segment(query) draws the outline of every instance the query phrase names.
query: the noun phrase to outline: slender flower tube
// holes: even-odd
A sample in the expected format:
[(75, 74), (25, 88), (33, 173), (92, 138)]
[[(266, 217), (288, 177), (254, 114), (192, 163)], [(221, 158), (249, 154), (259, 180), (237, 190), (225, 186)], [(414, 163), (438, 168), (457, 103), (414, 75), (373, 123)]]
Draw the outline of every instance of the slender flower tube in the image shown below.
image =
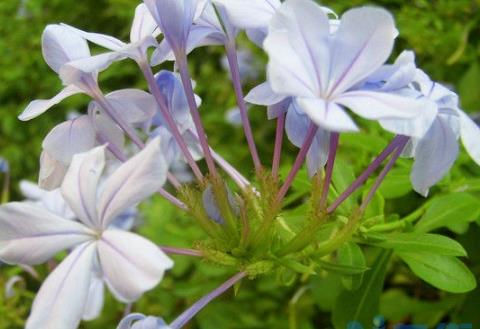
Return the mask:
[(294, 164), (288, 176), (280, 190), (277, 195), (276, 200), (278, 205), (282, 201), (301, 167), (306, 157), (308, 151), (312, 143), (318, 128), (313, 122), (310, 126), (302, 147), (300, 149)]
[(377, 157), (357, 179), (339, 196), (327, 210), (327, 213), (331, 213), (335, 211), (342, 202), (344, 201), (357, 190), (391, 153), (395, 151), (398, 146), (406, 140), (408, 141), (409, 137), (399, 135), (395, 137), (392, 141)]
[(327, 164), (326, 173), (323, 185), (323, 189), (321, 198), (320, 203), (320, 207), (323, 208), (326, 206), (328, 195), (333, 173), (334, 164), (336, 157), (338, 147), (339, 137), (339, 133), (331, 133), (329, 154)]
[(280, 164), (283, 141), (285, 121), (285, 114), (283, 113), (278, 116), (277, 120), (277, 124), (275, 140), (274, 153), (272, 164), (272, 175), (274, 178), (278, 178), (278, 173)]
[(180, 329), (184, 326), (199, 312), (209, 303), (216, 298), (222, 294), (235, 284), (245, 277), (248, 274), (245, 272), (240, 272), (228, 280), (210, 293), (199, 300), (188, 309), (184, 312), (171, 323), (170, 326), (173, 329)]

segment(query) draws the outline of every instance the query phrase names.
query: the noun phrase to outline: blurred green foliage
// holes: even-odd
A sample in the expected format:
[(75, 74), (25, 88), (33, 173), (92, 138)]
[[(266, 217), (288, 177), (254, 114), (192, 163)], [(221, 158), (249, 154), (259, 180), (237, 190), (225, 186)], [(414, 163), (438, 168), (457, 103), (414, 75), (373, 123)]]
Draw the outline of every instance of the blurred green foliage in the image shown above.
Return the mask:
[[(122, 39), (127, 38), (137, 0), (2, 0), (0, 6), (0, 155), (10, 160), (14, 192), (19, 179), (36, 180), (42, 138), (71, 111), (84, 111), (89, 100), (86, 96), (74, 96), (38, 118), (26, 123), (19, 122), (16, 117), (32, 99), (52, 97), (61, 87), (60, 81), (44, 62), (41, 55), (41, 32), (48, 23), (64, 22), (82, 29), (114, 35)], [(340, 12), (350, 7), (369, 4), (386, 7), (394, 13), (400, 32), (396, 50), (411, 49), (417, 53), (417, 63), (435, 79), (449, 84), (459, 92), (464, 109), (474, 115), (480, 111), (480, 1), (476, 0), (331, 0), (322, 3)], [(343, 321), (338, 301), (352, 296), (343, 288), (341, 276), (324, 272), (312, 277), (305, 276), (292, 279), (284, 272), (274, 276), (261, 277), (254, 281), (244, 280), (235, 299), (232, 291), (203, 310), (189, 327), (205, 329), (284, 328), (295, 329), (328, 328)], [(388, 269), (379, 312), (391, 321), (424, 323), (431, 327), (442, 321), (480, 323), (480, 290), (458, 295), (442, 292), (416, 278), (406, 265), (393, 256)], [(203, 98), (202, 114), (211, 145), (246, 175), (251, 175), (250, 161), (241, 129), (232, 127), (225, 120), (225, 111), (235, 105), (233, 92), (221, 63), (223, 52), (219, 47), (195, 50), (190, 61), (193, 77), (197, 82), (196, 92)], [(134, 311), (163, 316), (167, 320), (171, 320), (198, 298), (220, 284), (233, 273), (196, 259), (175, 256), (176, 266), (159, 287), (149, 293), (133, 306)], [(144, 224), (139, 229), (141, 233), (160, 244), (182, 247), (189, 247), (204, 236), (191, 220), (158, 198), (144, 205)], [(379, 215), (387, 224), (418, 210), (426, 202), (411, 190), (407, 180), (411, 162), (403, 159), (389, 176), (369, 211), (371, 219)], [(34, 294), (40, 283), (18, 268), (11, 267), (0, 270), (0, 329), (21, 328)], [(371, 124), (365, 123), (363, 134), (342, 136), (341, 165), (344, 179), (358, 173), (385, 144), (387, 135)], [(478, 212), (468, 218), (462, 218), (465, 209), (461, 209), (433, 228), (456, 238), (470, 254), (467, 263), (478, 279), (480, 272), (479, 226)], [(480, 171), (463, 152), (452, 172), (431, 193), (432, 200), (456, 193), (467, 193), (479, 203)], [(122, 88), (135, 87), (144, 88), (145, 84), (133, 63), (121, 62), (101, 74), (101, 86), (105, 92)], [(260, 153), (265, 163), (271, 160), (274, 124), (266, 121), (264, 110), (255, 106), (250, 112)], [(125, 308), (108, 296), (102, 318), (82, 325), (83, 329), (114, 328)], [(310, 184), (304, 172), (296, 182), (290, 200), (294, 205), (307, 192)], [(16, 286), (17, 294), (12, 298), (6, 299), (2, 290), (7, 279), (19, 274), (27, 280)], [(304, 208), (298, 207), (286, 212), (285, 219), (294, 222), (303, 218)], [(287, 170), (295, 154), (295, 149), (287, 143), (283, 171)], [(262, 63), (266, 63), (266, 56), (242, 38), (239, 46), (250, 48)], [(367, 263), (372, 265), (378, 253), (374, 247), (366, 250)], [(436, 210), (428, 204), (422, 221)], [(261, 81), (247, 81), (246, 91)], [(47, 273), (47, 266), (38, 268), (43, 278)], [(337, 177), (337, 187), (343, 177)], [(333, 323), (330, 315), (334, 311)]]

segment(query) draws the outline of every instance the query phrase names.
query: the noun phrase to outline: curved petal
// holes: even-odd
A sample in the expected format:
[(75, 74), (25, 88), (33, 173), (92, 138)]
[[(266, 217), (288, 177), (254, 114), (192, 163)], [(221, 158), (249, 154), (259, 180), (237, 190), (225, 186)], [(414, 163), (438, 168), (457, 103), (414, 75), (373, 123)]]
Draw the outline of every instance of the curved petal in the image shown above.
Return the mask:
[(147, 37), (151, 36), (156, 37), (161, 32), (158, 28), (157, 24), (146, 6), (142, 3), (137, 6), (135, 10), (135, 14), (130, 33), (130, 42), (134, 43), (138, 42)]
[(113, 51), (117, 51), (121, 49), (127, 45), (120, 40), (111, 36), (103, 34), (97, 33), (86, 32), (72, 26), (62, 23), (61, 26), (67, 29), (71, 32), (79, 36), (84, 39), (108, 49)]
[(239, 28), (246, 29), (254, 29), (267, 27), (271, 19), (281, 4), (279, 0), (265, 0), (261, 1), (257, 0), (213, 0), (214, 3), (223, 5), (224, 6), (233, 25)]
[(303, 97), (310, 97), (314, 95), (319, 95), (326, 86), (329, 68), (329, 25), (328, 18), (320, 6), (309, 0), (292, 0), (284, 3), (273, 17), (269, 29), (269, 33), (264, 43), (264, 47), (269, 56), (268, 77), (273, 90), (279, 94)]
[(82, 317), (83, 320), (88, 321), (98, 318), (100, 315), (104, 305), (104, 297), (105, 289), (103, 280), (101, 277), (97, 277), (93, 273), (88, 290), (88, 295)]
[(421, 128), (420, 132), (413, 131), (408, 135), (420, 135), (426, 131), (436, 115), (436, 110), (433, 104), (424, 98), (417, 99), (394, 94), (370, 91), (352, 91), (343, 94), (336, 98), (335, 102), (348, 108), (355, 113), (360, 116), (370, 120), (389, 119), (413, 119), (422, 116), (428, 120), (419, 121), (427, 126)]
[(465, 148), (473, 160), (480, 166), (480, 129), (478, 125), (466, 114), (460, 111), (459, 110), (460, 114), (461, 136), (462, 142)]
[(114, 295), (120, 300), (124, 302), (132, 302), (139, 298), (143, 293), (155, 287), (162, 279), (165, 271), (169, 269), (173, 266), (173, 262), (154, 244), (138, 235), (123, 231), (117, 230), (107, 230), (102, 235), (101, 239), (98, 244), (98, 250), (101, 266), (108, 285)]
[(36, 205), (29, 203), (10, 203), (0, 207), (0, 259), (8, 263), (36, 265), (44, 262), (52, 257), (58, 252), (76, 245), (93, 239), (94, 233), (86, 227), (77, 222), (61, 218), (54, 214)]
[(28, 107), (18, 116), (19, 120), (26, 121), (30, 120), (42, 114), (58, 103), (71, 96), (83, 92), (78, 88), (74, 86), (70, 85), (59, 92), (57, 95), (50, 99), (46, 100), (35, 100), (29, 103)]
[(107, 179), (103, 190), (99, 198), (98, 208), (98, 212), (102, 227), (106, 228), (114, 218), (124, 210), (135, 205), (155, 192), (165, 183), (168, 167), (166, 161), (163, 157), (159, 138), (155, 138), (141, 151), (122, 165)]
[(42, 48), (43, 56), (46, 62), (54, 71), (58, 73), (60, 69), (65, 63), (82, 58), (89, 57), (90, 53), (87, 42), (81, 37), (64, 26), (53, 24), (46, 27), (42, 35)]
[(92, 270), (93, 258), (95, 255), (95, 243), (85, 243), (72, 251), (69, 255), (48, 277), (42, 285), (36, 297), (32, 306), (32, 310), (26, 324), (26, 329), (52, 328), (73, 329), (77, 328), (81, 319), (87, 300)]
[(71, 120), (63, 122), (52, 129), (43, 141), (42, 146), (45, 151), (47, 151), (50, 156), (66, 164), (70, 163), (74, 154), (81, 153), (91, 150), (95, 145), (96, 139), (96, 134), (88, 116), (83, 115)]
[(287, 136), (291, 143), (297, 147), (301, 147), (302, 146), (307, 135), (308, 129), (310, 125), (311, 121), (307, 115), (299, 108), (295, 101), (293, 101), (288, 109), (286, 116), (285, 125), (285, 129)]
[(354, 132), (359, 130), (357, 126), (347, 113), (341, 107), (334, 103), (327, 103), (321, 99), (315, 98), (297, 98), (298, 105), (315, 124), (322, 128), (329, 131), (342, 132), (350, 131)]
[(347, 90), (377, 70), (387, 60), (391, 53), (397, 33), (393, 18), (390, 13), (383, 9), (368, 7), (350, 9), (342, 16), (340, 25), (332, 40), (331, 59), (331, 69), (329, 79), (328, 93), (337, 95)]
[(279, 95), (273, 91), (268, 81), (257, 86), (250, 91), (245, 97), (245, 101), (253, 104), (269, 106), (279, 103), (286, 98), (283, 96)]
[(328, 159), (329, 150), (330, 146), (330, 133), (322, 129), (318, 129), (314, 139), (310, 148), (307, 154), (306, 159), (307, 169), (310, 177), (313, 177), (320, 170), (324, 167)]
[(105, 97), (113, 107), (118, 115), (126, 122), (134, 124), (142, 123), (152, 118), (157, 111), (157, 104), (154, 97), (151, 94), (139, 89), (121, 89), (108, 94)]
[(411, 176), (412, 185), (416, 191), (426, 197), (430, 188), (446, 175), (450, 169), (457, 157), (459, 152), (459, 148), (455, 131), (450, 127), (451, 123), (440, 116), (434, 122), (429, 130), (423, 138), (418, 141), (415, 150), (415, 160), (412, 171)]
[(105, 146), (101, 146), (95, 148), (88, 152), (75, 155), (61, 187), (62, 193), (65, 199), (73, 211), (84, 224), (93, 228), (99, 228), (100, 224), (96, 212), (97, 188), (99, 180), (105, 166)]
[(42, 151), (40, 158), (40, 169), (38, 183), (39, 187), (45, 190), (51, 191), (60, 187), (62, 183), (66, 173), (68, 169), (68, 166), (60, 161), (57, 160), (45, 151)]

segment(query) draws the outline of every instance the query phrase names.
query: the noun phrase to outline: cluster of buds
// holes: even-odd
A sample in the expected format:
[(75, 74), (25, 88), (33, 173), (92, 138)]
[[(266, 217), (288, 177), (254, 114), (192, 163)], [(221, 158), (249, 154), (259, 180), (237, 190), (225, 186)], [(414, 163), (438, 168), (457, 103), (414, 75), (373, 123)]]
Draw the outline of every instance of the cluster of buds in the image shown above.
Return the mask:
[[(28, 186), (30, 200), (0, 206), (0, 259), (7, 264), (33, 265), (45, 262), (64, 249), (69, 254), (45, 280), (33, 304), (26, 329), (52, 328), (75, 329), (82, 320), (96, 319), (102, 313), (105, 285), (120, 302), (132, 303), (160, 282), (165, 272), (174, 265), (168, 253), (200, 257), (235, 270), (237, 274), (199, 301), (168, 325), (158, 318), (131, 314), (120, 323), (119, 328), (181, 328), (205, 305), (245, 277), (253, 278), (284, 266), (306, 272), (314, 260), (333, 253), (359, 230), (364, 211), (398, 158), (402, 156), (415, 159), (410, 179), (414, 189), (423, 195), (449, 171), (458, 155), (460, 139), (475, 162), (480, 163), (480, 128), (459, 108), (456, 94), (432, 80), (416, 66), (413, 52), (405, 51), (391, 64), (386, 64), (398, 33), (392, 16), (383, 9), (368, 7), (351, 9), (339, 17), (329, 8), (319, 6), (312, 0), (173, 0), (145, 0), (136, 9), (128, 43), (104, 34), (86, 32), (64, 24), (47, 26), (42, 37), (42, 48), (45, 61), (59, 76), (65, 88), (52, 99), (32, 101), (19, 118), (23, 120), (33, 119), (71, 95), (82, 93), (93, 98), (86, 112), (56, 126), (44, 139), (38, 187)], [(218, 45), (224, 47), (239, 112), (255, 174), (252, 180), (247, 179), (209, 145), (199, 110), (201, 98), (193, 92), (195, 84), (190, 76), (187, 57), (196, 47)], [(161, 248), (137, 234), (129, 232), (136, 205), (157, 193), (186, 213), (205, 231), (205, 240), (195, 242), (195, 249), (183, 249), (172, 246)], [(396, 136), (352, 184), (335, 198), (329, 194), (341, 133), (361, 130), (349, 113), (377, 122)], [(277, 234), (278, 221), (288, 226), (281, 216), (284, 201), (299, 171), (305, 163), (311, 180), (310, 212), (306, 213), (302, 229), (287, 236)], [(243, 29), (252, 42), (268, 54), (267, 80), (244, 96), (238, 61), (236, 38)], [(128, 59), (136, 62), (150, 90), (125, 89), (103, 94), (96, 77), (113, 63)], [(257, 151), (246, 103), (267, 106), (268, 119), (277, 121), (273, 160), (268, 164)], [(383, 168), (356, 208), (348, 213), (337, 211), (383, 164)], [(285, 136), (300, 150), (287, 176), (280, 177), (279, 171)], [(317, 242), (317, 233), (325, 223), (336, 223), (328, 239)], [(152, 68), (167, 61), (175, 61), (175, 72), (164, 70), (154, 73)], [(97, 55), (90, 55), (89, 41), (109, 50)], [(192, 178), (186, 180), (184, 171), (178, 168), (187, 168)]]

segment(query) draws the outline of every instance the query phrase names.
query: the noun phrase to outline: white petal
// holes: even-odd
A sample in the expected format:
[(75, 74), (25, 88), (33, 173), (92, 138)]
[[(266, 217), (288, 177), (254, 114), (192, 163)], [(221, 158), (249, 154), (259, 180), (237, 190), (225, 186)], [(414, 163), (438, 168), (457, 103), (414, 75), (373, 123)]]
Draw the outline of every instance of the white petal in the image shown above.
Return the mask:
[(90, 53), (87, 42), (81, 37), (62, 25), (48, 25), (45, 29), (42, 36), (42, 49), (44, 58), (47, 63), (54, 71), (58, 73), (60, 69), (65, 63), (82, 58), (89, 57)]
[(91, 277), (93, 258), (95, 254), (95, 243), (86, 243), (74, 249), (66, 259), (50, 274), (41, 287), (33, 303), (32, 310), (26, 325), (26, 329), (54, 328), (63, 329), (76, 329), (81, 319), (87, 299)]
[(49, 155), (66, 164), (69, 164), (75, 154), (85, 152), (91, 149), (95, 146), (96, 134), (88, 116), (84, 115), (62, 123), (53, 128), (45, 138), (42, 144), (43, 149), (47, 151)]
[(117, 230), (107, 230), (103, 234), (101, 239), (98, 244), (98, 249), (101, 266), (106, 278), (109, 287), (118, 299), (124, 302), (132, 302), (139, 298), (143, 293), (155, 287), (162, 279), (165, 271), (172, 267), (173, 263), (156, 245), (149, 241), (138, 235), (123, 231)]
[(322, 99), (314, 98), (297, 98), (298, 105), (315, 124), (329, 131), (341, 132), (352, 131), (358, 131), (358, 127), (346, 112), (341, 107), (334, 103), (326, 103)]
[(103, 279), (94, 275), (92, 275), (90, 286), (88, 289), (88, 293), (87, 302), (86, 302), (82, 317), (83, 320), (88, 321), (98, 318), (100, 315), (104, 305), (104, 294), (105, 289)]
[(107, 180), (99, 199), (98, 212), (103, 227), (106, 228), (114, 218), (124, 210), (136, 204), (149, 196), (159, 189), (165, 183), (168, 167), (166, 161), (162, 155), (159, 138), (155, 138), (141, 151), (129, 160), (121, 165)]
[(311, 97), (319, 94), (327, 82), (329, 70), (329, 52), (328, 48), (329, 28), (328, 18), (321, 8), (313, 2), (308, 0), (291, 0), (282, 5), (271, 21), (269, 33), (264, 43), (264, 47), (269, 56), (268, 73), (268, 79), (274, 91), (280, 94), (285, 95), (304, 97)]
[(459, 111), (460, 113), (461, 134), (462, 142), (468, 153), (477, 164), (480, 165), (480, 129), (478, 125), (466, 114)]
[(151, 59), (151, 65), (154, 66), (158, 65), (166, 61), (174, 61), (175, 57), (172, 49), (169, 44), (166, 40), (163, 40), (154, 51), (152, 54)]
[(123, 89), (112, 92), (105, 96), (118, 114), (125, 122), (134, 124), (138, 123), (142, 123), (152, 118), (157, 111), (157, 104), (154, 97), (150, 94), (142, 90), (136, 89)]
[(101, 146), (95, 148), (88, 152), (75, 155), (61, 187), (63, 196), (73, 211), (84, 224), (91, 227), (96, 228), (100, 227), (96, 212), (97, 188), (99, 180), (105, 166), (105, 147)]
[(316, 173), (324, 167), (328, 159), (329, 150), (330, 146), (330, 133), (320, 128), (317, 132), (310, 148), (307, 154), (306, 161), (308, 173), (310, 177), (314, 176)]
[(46, 191), (42, 189), (37, 185), (31, 182), (26, 180), (22, 180), (19, 185), (20, 190), (23, 196), (31, 200), (40, 200), (45, 195)]
[(0, 259), (7, 263), (24, 264), (37, 264), (42, 263), (49, 259), (62, 250), (92, 239), (93, 235), (92, 231), (77, 222), (61, 218), (54, 214), (36, 205), (29, 203), (10, 203), (0, 207)]
[(45, 151), (42, 151), (40, 158), (40, 168), (38, 184), (40, 188), (50, 191), (60, 187), (62, 183), (66, 173), (68, 169), (68, 166), (62, 162), (57, 160)]
[(281, 4), (279, 0), (213, 0), (214, 3), (223, 5), (226, 9), (229, 17), (233, 24), (238, 28), (247, 29), (267, 27), (273, 15)]
[(245, 97), (245, 101), (253, 104), (269, 106), (279, 103), (286, 98), (282, 96), (275, 93), (268, 82), (264, 82), (251, 90)]
[(71, 96), (82, 92), (80, 89), (74, 86), (67, 86), (55, 96), (48, 100), (35, 100), (29, 103), (27, 107), (18, 118), (23, 121), (27, 121), (32, 119), (42, 114), (48, 110), (55, 105), (59, 103), (66, 98)]
[[(431, 104), (423, 100), (406, 97), (395, 94), (369, 91), (352, 91), (343, 94), (336, 98), (335, 97), (335, 102), (347, 107), (358, 115), (370, 120), (387, 119), (411, 119), (419, 116), (425, 113), (425, 106)], [(431, 119), (433, 120), (434, 115)]]
[(142, 3), (136, 7), (135, 14), (131, 29), (130, 35), (130, 39), (132, 43), (137, 42), (148, 36), (156, 36), (160, 31), (158, 28), (157, 24), (150, 13), (147, 7)]
[(292, 144), (297, 147), (301, 147), (307, 135), (308, 129), (311, 123), (311, 121), (307, 115), (300, 109), (294, 100), (289, 107), (286, 115), (285, 126), (285, 130), (288, 138)]
[(458, 155), (459, 149), (457, 137), (448, 120), (444, 120), (441, 116), (435, 120), (427, 134), (419, 141), (415, 149), (415, 160), (411, 175), (412, 184), (415, 190), (422, 195), (427, 196), (430, 187), (437, 183), (450, 169)]
[(63, 83), (67, 85), (72, 84), (83, 81), (85, 76), (92, 77), (96, 78), (97, 73), (109, 67), (113, 62), (124, 59), (126, 57), (123, 53), (117, 52), (109, 52), (98, 55), (69, 62), (62, 66), (59, 73)]
[(126, 44), (120, 40), (111, 36), (103, 34), (86, 32), (66, 24), (62, 24), (62, 27), (69, 30), (69, 32), (73, 33), (91, 42), (113, 51), (117, 51), (126, 46)]
[(340, 25), (332, 40), (331, 61), (330, 84), (328, 88), (329, 93), (339, 94), (353, 86), (377, 70), (388, 58), (392, 50), (396, 33), (393, 17), (386, 10), (375, 8), (364, 7), (349, 10), (342, 16)]

